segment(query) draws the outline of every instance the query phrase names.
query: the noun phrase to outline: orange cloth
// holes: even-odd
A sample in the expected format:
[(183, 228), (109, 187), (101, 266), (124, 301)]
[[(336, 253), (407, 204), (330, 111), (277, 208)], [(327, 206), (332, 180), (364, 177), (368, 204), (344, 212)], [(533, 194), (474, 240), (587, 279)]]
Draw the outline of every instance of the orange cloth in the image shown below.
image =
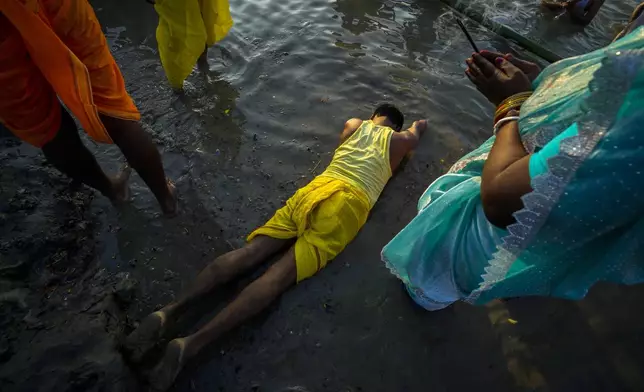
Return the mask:
[(30, 144), (41, 147), (53, 139), (60, 126), (62, 109), (57, 96), (79, 121), (87, 134), (97, 141), (108, 143), (112, 141), (99, 117), (99, 112), (109, 116), (129, 120), (140, 120), (140, 114), (126, 91), (122, 75), (112, 56), (93, 9), (86, 0), (0, 0), (0, 119), (14, 134)]

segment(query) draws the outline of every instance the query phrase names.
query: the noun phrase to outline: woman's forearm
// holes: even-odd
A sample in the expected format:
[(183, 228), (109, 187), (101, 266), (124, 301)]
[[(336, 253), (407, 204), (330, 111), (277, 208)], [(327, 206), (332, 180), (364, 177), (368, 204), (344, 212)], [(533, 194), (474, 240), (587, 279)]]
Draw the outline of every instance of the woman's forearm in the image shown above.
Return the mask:
[(507, 123), (498, 130), (495, 141), (487, 159), (483, 173), (483, 177), (493, 178), (504, 170), (513, 163), (527, 154), (522, 144), (518, 128), (518, 120)]
[(529, 155), (523, 147), (518, 129), (518, 121), (513, 121), (506, 124), (498, 130), (495, 142), (486, 161), (482, 175), (481, 194), (484, 209), (486, 216), (490, 222), (499, 227), (505, 227), (514, 222), (512, 214), (523, 207), (520, 197), (531, 191), (529, 172)]

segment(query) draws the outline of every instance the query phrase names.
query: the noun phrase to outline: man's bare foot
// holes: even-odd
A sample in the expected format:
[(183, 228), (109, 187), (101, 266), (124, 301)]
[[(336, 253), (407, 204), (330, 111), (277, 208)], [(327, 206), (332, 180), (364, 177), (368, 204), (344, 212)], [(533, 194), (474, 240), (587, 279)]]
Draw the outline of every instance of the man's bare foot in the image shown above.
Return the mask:
[(167, 331), (166, 324), (166, 316), (162, 311), (157, 311), (144, 318), (140, 324), (125, 340), (123, 344), (123, 349), (128, 358), (134, 363), (140, 363), (144, 356), (151, 350), (152, 350), (159, 341), (163, 339)]
[(131, 168), (126, 164), (121, 170), (119, 174), (115, 176), (110, 179), (112, 184), (112, 193), (108, 196), (112, 202), (117, 203), (124, 203), (129, 201), (130, 195), (130, 190), (128, 182), (131, 174)]
[(164, 355), (157, 365), (148, 376), (150, 385), (153, 391), (161, 392), (169, 389), (184, 366), (185, 358), (184, 354), (185, 350), (185, 342), (183, 338), (179, 338), (171, 341), (167, 347)]
[(178, 200), (176, 188), (173, 182), (167, 179), (167, 184), (168, 188), (169, 196), (166, 200), (160, 201), (161, 208), (164, 214), (168, 217), (173, 217), (177, 215), (178, 211)]

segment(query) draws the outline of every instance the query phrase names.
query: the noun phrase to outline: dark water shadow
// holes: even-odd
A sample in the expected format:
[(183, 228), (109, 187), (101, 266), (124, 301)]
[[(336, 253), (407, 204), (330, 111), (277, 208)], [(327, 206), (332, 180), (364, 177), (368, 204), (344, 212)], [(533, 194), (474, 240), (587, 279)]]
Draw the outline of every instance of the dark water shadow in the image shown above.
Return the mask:
[[(634, 391), (644, 389), (644, 377), (641, 371), (644, 366), (644, 356), (639, 348), (644, 337), (640, 316), (631, 311), (638, 306), (644, 293), (644, 286), (640, 285), (631, 287), (601, 283), (595, 287), (585, 299), (577, 301), (541, 298), (527, 298), (508, 300), (497, 306), (496, 324), (502, 336), (501, 340), (510, 365), (509, 369), (518, 385), (524, 388), (556, 390), (593, 390)], [(508, 319), (514, 320), (509, 324)]]
[(376, 31), (382, 26), (376, 19), (381, 18), (389, 19), (391, 14), (392, 7), (385, 1), (342, 0), (336, 0), (333, 6), (337, 11), (343, 14), (342, 19), (342, 27), (355, 35), (359, 35), (367, 32)]

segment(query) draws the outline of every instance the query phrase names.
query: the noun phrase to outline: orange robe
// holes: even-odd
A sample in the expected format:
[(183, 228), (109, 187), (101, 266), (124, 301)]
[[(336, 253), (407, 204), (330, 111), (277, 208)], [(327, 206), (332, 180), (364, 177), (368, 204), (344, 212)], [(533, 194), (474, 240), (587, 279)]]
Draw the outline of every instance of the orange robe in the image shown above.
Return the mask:
[(61, 100), (81, 124), (86, 133), (99, 142), (112, 143), (111, 139), (99, 117), (99, 113), (113, 117), (129, 120), (140, 120), (140, 114), (126, 90), (122, 75), (110, 51), (95, 14), (87, 0), (0, 0), (0, 87), (0, 120), (19, 138), (38, 147), (42, 147), (54, 138), (61, 124)]

